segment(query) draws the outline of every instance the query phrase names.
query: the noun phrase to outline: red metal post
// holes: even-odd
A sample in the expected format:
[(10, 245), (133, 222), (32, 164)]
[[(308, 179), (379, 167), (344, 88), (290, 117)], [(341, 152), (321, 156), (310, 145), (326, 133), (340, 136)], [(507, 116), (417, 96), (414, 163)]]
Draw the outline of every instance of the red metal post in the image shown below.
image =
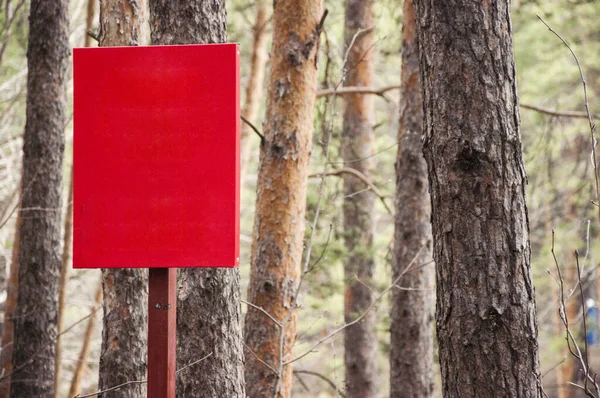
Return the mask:
[(176, 297), (177, 285), (176, 280), (177, 268), (149, 268), (149, 300), (148, 323), (148, 375), (147, 398), (175, 398), (176, 362)]

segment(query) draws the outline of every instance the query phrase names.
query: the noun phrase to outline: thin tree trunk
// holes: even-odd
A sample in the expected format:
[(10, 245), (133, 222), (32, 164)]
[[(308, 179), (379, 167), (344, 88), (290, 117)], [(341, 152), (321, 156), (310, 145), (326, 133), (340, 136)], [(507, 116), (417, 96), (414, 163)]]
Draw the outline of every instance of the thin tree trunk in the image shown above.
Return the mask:
[[(62, 261), (59, 286), (58, 330), (59, 334), (56, 344), (56, 364), (55, 375), (56, 391), (55, 396), (58, 398), (61, 368), (62, 347), (61, 346), (61, 333), (63, 326), (63, 319), (66, 297), (66, 289), (68, 278), (68, 272), (71, 258), (72, 240), (73, 208), (72, 204), (73, 200), (73, 165), (71, 165), (68, 199), (66, 211), (66, 215), (64, 225), (64, 231)], [(93, 21), (95, 14), (95, 5), (98, 0), (88, 0), (87, 6), (86, 23), (86, 33), (92, 29)], [(84, 34), (84, 47), (90, 47), (92, 42), (89, 34)]]
[(404, 289), (395, 289), (393, 293), (391, 319), (390, 388), (392, 398), (411, 397), (432, 397), (434, 388), (433, 360), (434, 274), (435, 267), (432, 263), (431, 207), (428, 186), (427, 166), (422, 151), (423, 119), (423, 100), (419, 72), (419, 53), (413, 0), (405, 0), (404, 4), (402, 36), (401, 108), (398, 136), (399, 145), (396, 166), (395, 235), (393, 257), (393, 281), (403, 274), (398, 284)]
[[(295, 342), (297, 313), (295, 299), (300, 279), (307, 189), (308, 164), (311, 147), (317, 72), (317, 51), (321, 27), (322, 0), (279, 0), (274, 3), (272, 65), (268, 88), (266, 121), (264, 125), (264, 141), (261, 145), (255, 221), (252, 246), (251, 275), (248, 290), (248, 301), (262, 308), (283, 325), (283, 331), (262, 312), (252, 307), (248, 308), (245, 320), (246, 364), (245, 373), (249, 397), (269, 396), (290, 397), (292, 382), (292, 365), (283, 366), (283, 362), (292, 359), (292, 348)], [(277, 371), (277, 375), (264, 362)]]
[[(99, 369), (99, 389), (104, 390), (129, 381), (142, 380), (146, 378), (147, 342), (147, 280), (148, 274), (147, 269), (125, 268), (102, 269), (103, 305), (104, 316), (103, 321), (102, 344)], [(145, 0), (102, 0), (100, 4), (100, 22), (99, 43), (100, 47), (115, 46), (130, 46), (144, 44)], [(138, 383), (104, 394), (102, 398), (140, 398), (145, 397), (146, 388), (144, 384)]]
[[(250, 123), (255, 123), (261, 99), (263, 95), (263, 89), (266, 61), (267, 63), (267, 39), (268, 9), (266, 0), (258, 0), (255, 2), (256, 12), (256, 19), (253, 28), (253, 38), (252, 55), (250, 65), (250, 73), (246, 88), (244, 104), (242, 110), (242, 114)], [(240, 150), (241, 154), (240, 167), (240, 180), (242, 185), (245, 183), (251, 156), (252, 141), (258, 138), (249, 126), (244, 122), (241, 127), (241, 137)]]
[(0, 361), (2, 376), (0, 379), (0, 398), (9, 398), (10, 394), (10, 385), (13, 366), (12, 357), (13, 353), (14, 331), (14, 320), (18, 294), (19, 282), (18, 276), (19, 270), (20, 230), (22, 217), (21, 216), (21, 206), (19, 202), (17, 210), (17, 219), (15, 225), (15, 229), (9, 276), (6, 289), (7, 293), (4, 317), (4, 326), (0, 356)]
[(62, 356), (62, 338), (60, 334), (63, 328), (63, 319), (66, 297), (66, 288), (68, 277), (68, 271), (70, 263), (72, 238), (72, 230), (73, 214), (72, 210), (73, 192), (73, 170), (71, 167), (71, 178), (69, 186), (69, 190), (66, 214), (64, 224), (63, 248), (62, 259), (59, 283), (58, 316), (57, 326), (59, 333), (56, 343), (55, 381), (56, 390), (55, 397), (58, 398)]
[(528, 217), (525, 196), (526, 179), (520, 138), (518, 104), (508, 1), (491, 2), (467, 0), (416, 0), (415, 4), (425, 109), (424, 153), (428, 166), (432, 207), (432, 222), (437, 283), (437, 308), (436, 315), (443, 393), (445, 397), (538, 397), (542, 394), (539, 370), (535, 299), (531, 273)]
[[(209, 358), (197, 364), (178, 375), (177, 386), (177, 397), (245, 397), (244, 387), (239, 268), (231, 269), (183, 269), (179, 272), (177, 314), (177, 360), (180, 368), (194, 362), (208, 354), (212, 354)], [(221, 43), (227, 41), (225, 0), (193, 0), (189, 1), (157, 0), (150, 0), (150, 12), (152, 44), (162, 45), (202, 43)]]
[(93, 312), (90, 317), (84, 334), (82, 347), (77, 361), (75, 370), (74, 370), (68, 397), (74, 397), (81, 392), (81, 380), (87, 367), (87, 359), (89, 354), (91, 342), (97, 320), (96, 308), (102, 303), (102, 282), (101, 280), (96, 293), (94, 303), (91, 308)]
[[(344, 234), (344, 242), (347, 252), (344, 262), (345, 278), (345, 293), (344, 318), (346, 323), (350, 323), (363, 314), (373, 301), (372, 280), (375, 266), (373, 248), (373, 220), (374, 196), (372, 192), (365, 188), (365, 183), (352, 174), (343, 174), (345, 198), (343, 204)], [(370, 311), (360, 322), (344, 329), (344, 353), (346, 396), (350, 398), (366, 398), (375, 396), (376, 391), (377, 361), (377, 337), (375, 333), (375, 311)], [(374, 0), (347, 0), (345, 15), (345, 43), (347, 56), (345, 86), (360, 87), (372, 87), (374, 64)], [(374, 121), (373, 96), (357, 94), (344, 96), (345, 103), (343, 127), (342, 155), (345, 167), (353, 168), (370, 178), (374, 164), (371, 155), (373, 151), (374, 135), (372, 128)]]
[(19, 260), (19, 289), (14, 326), (13, 370), (11, 386), (11, 397), (54, 397), (55, 343), (58, 333), (57, 325), (58, 287), (60, 270), (62, 169), (64, 146), (64, 130), (66, 122), (66, 83), (69, 58), (68, 27), (68, 2), (64, 0), (49, 1), (41, 0), (31, 0), (29, 22), (26, 123), (23, 141), (23, 169)]
[[(577, 361), (570, 353), (565, 339), (566, 335), (565, 326), (560, 318), (560, 315), (557, 314), (559, 324), (558, 331), (560, 337), (563, 343), (562, 356), (567, 358), (558, 371), (559, 383), (558, 389), (559, 397), (564, 398), (572, 398), (578, 396), (578, 390), (573, 388), (567, 383), (572, 382), (578, 383), (580, 374)], [(565, 315), (569, 323), (569, 328), (576, 338), (579, 334), (576, 321), (579, 315), (580, 306), (579, 304), (581, 299), (577, 289), (576, 291), (569, 299), (565, 301)], [(563, 274), (565, 289), (564, 293), (567, 297), (571, 288), (575, 287), (578, 281), (577, 274), (577, 269), (573, 259), (569, 258), (565, 262), (567, 269), (563, 270)]]

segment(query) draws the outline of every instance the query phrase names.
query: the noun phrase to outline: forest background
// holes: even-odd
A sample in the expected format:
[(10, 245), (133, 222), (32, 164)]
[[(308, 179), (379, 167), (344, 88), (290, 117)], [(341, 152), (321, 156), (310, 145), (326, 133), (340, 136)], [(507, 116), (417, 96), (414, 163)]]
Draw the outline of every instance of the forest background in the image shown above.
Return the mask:
[[(567, 353), (563, 326), (557, 314), (558, 283), (547, 271), (556, 272), (551, 250), (553, 230), (556, 256), (564, 271), (567, 295), (577, 281), (573, 251), (578, 249), (582, 262), (587, 310), (596, 306), (600, 280), (593, 271), (598, 265), (598, 241), (597, 204), (593, 203), (595, 184), (591, 155), (590, 135), (579, 72), (570, 51), (536, 18), (537, 13), (567, 40), (579, 58), (586, 78), (591, 113), (600, 112), (600, 68), (598, 58), (600, 51), (600, 1), (540, 0), (536, 1), (512, 1), (513, 38), (521, 112), (521, 131), (528, 179), (527, 194), (531, 235), (533, 277), (536, 290), (541, 368), (545, 389), (554, 397), (561, 377), (575, 380), (574, 362)], [(304, 278), (295, 352), (305, 352), (321, 339), (344, 325), (344, 262), (345, 255), (342, 204), (345, 197), (342, 179), (334, 175), (325, 178), (322, 190), (318, 173), (341, 166), (342, 98), (324, 95), (316, 101), (306, 219), (316, 229), (306, 228), (305, 247), (312, 247), (309, 263), (318, 265)], [(373, 291), (383, 292), (393, 280), (391, 267), (394, 220), (386, 207), (394, 208), (395, 165), (398, 142), (399, 96), (403, 10), (402, 1), (380, 0), (375, 3), (374, 46), (375, 72), (372, 88), (385, 90), (374, 96), (374, 132), (372, 188), (378, 198), (375, 202), (373, 255), (375, 260)], [(6, 290), (12, 256), (21, 168), (26, 95), (28, 14), (28, 1), (6, 0), (0, 9), (0, 196), (2, 220), (0, 231), (0, 288)], [(66, 285), (63, 329), (68, 329), (63, 338), (59, 392), (66, 397), (77, 365), (83, 341), (88, 337), (90, 350), (81, 375), (81, 392), (96, 391), (102, 327), (97, 327), (87, 336), (88, 320), (101, 317), (97, 292), (100, 281), (100, 270), (78, 270), (69, 272)], [(338, 333), (295, 364), (294, 396), (329, 397), (344, 391), (344, 350), (343, 333)], [(337, 87), (345, 75), (344, 2), (327, 0), (324, 7), (329, 9), (319, 49), (318, 89), (323, 91)], [(250, 248), (254, 216), (260, 138), (252, 132), (248, 149), (249, 165), (243, 179), (241, 222), (241, 293), (245, 297), (250, 276)], [(227, 0), (228, 41), (240, 43), (242, 94), (249, 81), (257, 3), (249, 1)], [(389, 396), (390, 295), (385, 295), (375, 306), (379, 397)], [(71, 47), (83, 47), (89, 29), (98, 31), (98, 9), (93, 10), (92, 27), (88, 26), (88, 0), (71, 0), (69, 10)], [(66, 130), (63, 209), (66, 215), (72, 156), (72, 113), (69, 109)], [(567, 304), (573, 320), (572, 329), (582, 340), (581, 301), (574, 294)], [(260, 130), (267, 105), (263, 94), (258, 103), (253, 123)], [(267, 17), (264, 49), (271, 49), (272, 30)], [(440, 395), (439, 371), (436, 367), (436, 396)], [(597, 320), (590, 318), (589, 331), (597, 330)], [(68, 82), (69, 105), (72, 101), (72, 85)], [(590, 344), (588, 350), (598, 353), (598, 345)], [(265, 77), (269, 74), (270, 62), (267, 58)]]

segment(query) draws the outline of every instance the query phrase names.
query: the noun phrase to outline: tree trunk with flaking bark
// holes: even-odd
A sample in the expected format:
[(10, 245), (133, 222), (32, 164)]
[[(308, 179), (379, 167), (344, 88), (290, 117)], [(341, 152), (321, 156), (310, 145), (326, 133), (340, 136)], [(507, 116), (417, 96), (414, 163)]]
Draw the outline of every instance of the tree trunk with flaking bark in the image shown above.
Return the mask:
[(443, 395), (449, 397), (537, 397), (541, 395), (534, 288), (531, 275), (528, 214), (525, 199), (526, 178), (520, 138), (518, 104), (508, 1), (438, 0), (415, 0), (425, 113), (424, 153), (428, 166), (432, 207), (432, 222), (437, 285), (437, 331)]
[[(177, 353), (178, 369), (212, 353), (210, 357), (179, 374), (177, 380), (177, 397), (245, 397), (243, 373), (243, 358), (240, 299), (240, 283), (239, 269), (183, 269), (179, 272), (177, 314)], [(188, 1), (150, 0), (150, 20), (152, 44), (160, 45), (183, 44), (223, 43), (227, 40), (225, 4), (223, 0), (196, 0)]]
[[(292, 358), (292, 350), (296, 335), (296, 317), (295, 298), (300, 278), (307, 189), (308, 163), (311, 147), (317, 72), (317, 52), (320, 30), (319, 22), (322, 15), (322, 0), (279, 0), (274, 3), (272, 61), (271, 73), (268, 84), (267, 111), (264, 126), (264, 140), (261, 144), (256, 209), (252, 248), (251, 275), (248, 290), (248, 300), (255, 305), (261, 307), (284, 325), (282, 335), (279, 327), (263, 313), (249, 306), (245, 319), (246, 365), (245, 374), (249, 397), (275, 396), (290, 397), (292, 381), (292, 366), (279, 366)], [(281, 369), (280, 378), (261, 361), (277, 371)]]
[[(347, 252), (344, 260), (345, 282), (344, 318), (346, 323), (350, 323), (366, 311), (373, 301), (372, 281), (374, 268), (373, 237), (374, 229), (373, 222), (374, 194), (366, 186), (364, 182), (351, 174), (347, 173), (343, 175), (345, 198), (343, 204), (344, 242)], [(350, 398), (366, 398), (375, 396), (377, 384), (377, 337), (375, 333), (375, 311), (370, 311), (360, 322), (348, 327), (344, 331), (344, 355), (346, 396)], [(345, 86), (358, 87), (371, 87), (373, 81), (374, 59), (374, 0), (348, 0), (346, 4), (345, 19), (345, 43), (347, 54)], [(373, 126), (374, 122), (373, 95), (350, 94), (345, 96), (342, 141), (342, 155), (345, 167), (354, 168), (370, 179), (374, 165), (372, 156), (374, 140)]]
[(13, 370), (11, 385), (11, 397), (54, 397), (55, 344), (58, 333), (57, 326), (57, 314), (59, 279), (61, 263), (61, 205), (64, 141), (64, 130), (66, 122), (66, 86), (69, 57), (68, 28), (68, 2), (64, 0), (49, 1), (41, 0), (32, 0), (30, 7), (28, 48), (27, 55), (28, 63), (26, 123), (23, 141), (23, 165), (19, 259), (19, 288), (14, 326)]
[[(103, 305), (104, 316), (103, 321), (102, 344), (99, 371), (99, 389), (104, 390), (129, 381), (142, 380), (146, 379), (147, 343), (147, 308), (148, 292), (147, 282), (148, 274), (147, 269), (123, 268), (102, 269)], [(102, 0), (100, 4), (100, 20), (99, 47), (115, 46), (128, 46), (144, 44), (145, 1), (141, 0)], [(146, 388), (144, 384), (133, 384), (126, 387), (104, 394), (108, 398), (138, 398), (145, 397)]]
[(432, 397), (434, 388), (433, 358), (434, 280), (434, 266), (432, 260), (431, 208), (428, 187), (427, 165), (422, 152), (423, 118), (423, 100), (419, 72), (419, 54), (413, 0), (405, 0), (404, 4), (402, 36), (401, 108), (398, 136), (399, 143), (396, 166), (395, 232), (393, 258), (393, 281), (400, 277), (398, 285), (412, 290), (393, 289), (391, 314), (390, 397), (395, 398), (408, 397), (423, 398)]
[[(256, 12), (256, 19), (253, 28), (253, 36), (252, 55), (250, 63), (250, 73), (246, 88), (244, 103), (242, 110), (242, 115), (249, 121), (254, 124), (255, 123), (261, 99), (263, 95), (263, 89), (266, 61), (267, 63), (267, 41), (268, 9), (266, 0), (258, 0), (255, 2)], [(240, 151), (241, 155), (240, 166), (240, 180), (243, 187), (246, 180), (251, 156), (252, 142), (259, 138), (245, 122), (241, 126), (241, 136)]]
[(19, 203), (17, 210), (17, 219), (15, 223), (15, 231), (11, 257), (11, 264), (6, 289), (7, 295), (5, 304), (4, 321), (4, 325), (0, 355), (0, 363), (2, 375), (0, 378), (0, 398), (9, 398), (10, 394), (10, 384), (13, 365), (12, 359), (13, 351), (14, 329), (14, 321), (18, 292), (18, 286), (20, 238), (21, 214), (21, 207)]

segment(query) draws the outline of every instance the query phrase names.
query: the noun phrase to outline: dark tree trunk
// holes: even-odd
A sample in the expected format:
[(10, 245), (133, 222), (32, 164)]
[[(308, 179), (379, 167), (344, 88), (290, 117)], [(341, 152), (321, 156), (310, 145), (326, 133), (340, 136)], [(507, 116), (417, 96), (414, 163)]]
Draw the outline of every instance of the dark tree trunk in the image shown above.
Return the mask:
[(64, 0), (49, 1), (43, 0), (31, 0), (29, 20), (27, 98), (23, 154), (23, 165), (19, 267), (19, 288), (14, 327), (13, 372), (11, 386), (11, 397), (54, 397), (55, 344), (58, 333), (57, 324), (58, 287), (61, 262), (61, 218), (62, 168), (64, 145), (64, 130), (66, 122), (66, 83), (69, 58), (68, 27), (68, 2)]
[(415, 0), (416, 20), (421, 53), (420, 62), (424, 92), (425, 126), (424, 153), (428, 166), (432, 207), (432, 221), (437, 283), (437, 329), (443, 393), (444, 397), (539, 397), (540, 391), (536, 313), (531, 273), (528, 217), (525, 199), (526, 177), (523, 162), (519, 126), (518, 102), (512, 46), (509, 1), (439, 0)]
[(401, 109), (398, 137), (399, 144), (396, 167), (395, 235), (393, 257), (393, 281), (401, 277), (398, 283), (402, 289), (393, 289), (391, 318), (390, 389), (392, 398), (411, 397), (432, 397), (434, 387), (433, 374), (434, 267), (432, 260), (431, 208), (428, 187), (427, 167), (422, 151), (423, 119), (423, 102), (419, 71), (419, 56), (413, 0), (404, 0), (402, 39)]
[[(104, 312), (101, 353), (99, 371), (99, 389), (104, 390), (129, 381), (144, 380), (146, 376), (147, 336), (147, 304), (148, 296), (147, 279), (148, 273), (146, 269), (122, 268), (102, 269), (103, 307)], [(99, 45), (103, 47), (108, 46), (126, 46), (144, 44), (143, 28), (145, 19), (145, 2), (141, 0), (102, 0), (100, 4), (100, 22)], [(103, 394), (103, 398), (144, 398), (146, 389), (144, 384), (137, 383)]]
[[(244, 364), (242, 343), (239, 268), (232, 269), (182, 269), (179, 274), (177, 313), (177, 354), (178, 368), (194, 362), (211, 353), (210, 357), (179, 374), (177, 380), (177, 397), (245, 397), (243, 371)], [(206, 43), (221, 43), (227, 41), (225, 1), (221, 0), (194, 0), (190, 1), (150, 0), (150, 20), (152, 44), (156, 45)]]
[[(364, 313), (373, 301), (372, 280), (374, 268), (373, 237), (373, 221), (374, 197), (372, 192), (366, 188), (365, 183), (352, 174), (347, 173), (343, 175), (345, 197), (343, 205), (344, 229), (344, 241), (348, 256), (344, 259), (345, 281), (345, 297), (344, 314), (345, 322), (351, 322)], [(346, 396), (350, 398), (366, 398), (376, 396), (376, 361), (377, 337), (375, 333), (375, 312), (371, 311), (359, 322), (344, 329), (344, 353)], [(372, 86), (374, 65), (374, 0), (348, 0), (346, 4), (345, 21), (345, 43), (347, 54), (346, 74), (345, 86), (368, 87)], [(373, 151), (374, 135), (372, 127), (374, 123), (373, 95), (349, 94), (344, 97), (345, 103), (343, 126), (342, 154), (345, 166), (356, 169), (367, 177), (371, 176), (374, 163), (371, 155)]]

